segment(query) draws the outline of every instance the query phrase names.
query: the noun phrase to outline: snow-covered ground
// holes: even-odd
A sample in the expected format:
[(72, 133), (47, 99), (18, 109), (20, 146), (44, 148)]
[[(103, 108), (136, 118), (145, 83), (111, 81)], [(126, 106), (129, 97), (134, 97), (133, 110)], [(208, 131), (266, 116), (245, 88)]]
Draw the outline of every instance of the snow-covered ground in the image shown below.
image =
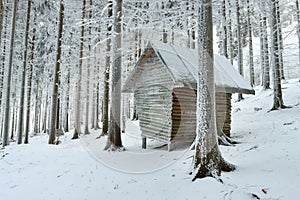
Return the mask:
[(234, 139), (242, 143), (233, 147), (221, 147), (223, 155), (226, 159), (237, 166), (237, 170), (230, 173), (222, 173), (223, 184), (212, 178), (206, 178), (192, 182), (190, 174), (193, 151), (182, 149), (169, 152), (164, 148), (153, 149), (160, 144), (150, 142), (149, 149), (141, 151), (139, 133), (137, 123), (128, 123), (126, 134), (122, 136), (126, 152), (106, 152), (102, 151), (107, 138), (95, 140), (100, 132), (93, 132), (88, 136), (83, 136), (81, 140), (71, 141), (71, 132), (60, 138), (62, 143), (56, 146), (48, 145), (46, 135), (35, 136), (30, 139), (30, 144), (17, 146), (13, 144), (0, 151), (0, 199), (7, 200), (21, 199), (40, 200), (67, 200), (120, 199), (124, 200), (143, 199), (156, 200), (167, 199), (173, 200), (214, 199), (232, 199), (236, 200), (261, 199), (278, 199), (290, 200), (299, 198), (300, 176), (300, 105), (300, 83), (296, 80), (291, 80), (283, 84), (284, 101), (286, 105), (293, 106), (289, 109), (268, 112), (272, 105), (272, 91), (257, 91), (256, 96), (248, 96), (244, 101), (233, 104), (233, 133)]

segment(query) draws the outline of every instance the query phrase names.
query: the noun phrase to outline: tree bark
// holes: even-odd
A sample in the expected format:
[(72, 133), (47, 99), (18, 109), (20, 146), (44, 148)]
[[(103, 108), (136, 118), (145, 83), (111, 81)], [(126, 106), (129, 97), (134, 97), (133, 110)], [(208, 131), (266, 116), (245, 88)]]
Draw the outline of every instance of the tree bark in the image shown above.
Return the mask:
[[(111, 38), (112, 24), (109, 22), (107, 25), (107, 34), (106, 53), (106, 57), (105, 66), (106, 68), (104, 74), (104, 85), (103, 104), (103, 111), (102, 109), (103, 121), (102, 134), (100, 135), (106, 135), (108, 134), (109, 118), (109, 93), (109, 84), (110, 70), (111, 60), (110, 56), (111, 50)], [(113, 13), (112, 9), (113, 5), (113, 4), (112, 0), (109, 0), (108, 3), (109, 4), (108, 11), (108, 17), (109, 19), (112, 17)]]
[(60, 0), (59, 23), (57, 45), (56, 66), (54, 74), (53, 90), (51, 108), (51, 117), (49, 133), (49, 138), (48, 143), (51, 144), (55, 144), (56, 130), (58, 125), (57, 116), (59, 112), (58, 108), (59, 104), (58, 100), (59, 98), (59, 88), (60, 80), (59, 82), (60, 76), (60, 68), (62, 49), (62, 42), (63, 32), (64, 12), (64, 4), (63, 0)]
[(13, 62), (14, 46), (15, 34), (16, 20), (17, 16), (18, 0), (14, 0), (13, 16), (12, 21), (11, 39), (10, 42), (10, 54), (9, 59), (8, 70), (6, 75), (7, 79), (6, 92), (5, 111), (4, 123), (3, 136), (2, 146), (4, 147), (8, 145), (9, 145), (8, 135), (9, 131), (10, 115), (10, 111), (11, 85)]
[(31, 61), (28, 74), (27, 81), (27, 102), (25, 118), (26, 118), (25, 131), (24, 131), (25, 133), (24, 144), (28, 144), (29, 133), (30, 119), (31, 101), (32, 75), (34, 59), (35, 42), (36, 38), (36, 26), (37, 28), (36, 21), (36, 17), (35, 15), (34, 22), (34, 26), (32, 39), (31, 54)]
[[(91, 45), (92, 29), (91, 25), (88, 26), (89, 38), (89, 42), (88, 49), (89, 55), (87, 69), (87, 75), (86, 92), (87, 96), (86, 101), (85, 125), (85, 129), (84, 134), (89, 134), (89, 114), (90, 100), (89, 96), (90, 92), (90, 77), (91, 59), (91, 52), (92, 50)], [(92, 0), (89, 0), (90, 9), (89, 12), (89, 17), (88, 17), (91, 22), (92, 20)]]
[(297, 16), (297, 28), (298, 42), (299, 62), (299, 66), (298, 64), (299, 68), (299, 77), (300, 75), (300, 13), (299, 0), (296, 0)]
[(23, 133), (24, 117), (24, 111), (25, 93), (25, 84), (27, 65), (27, 61), (28, 43), (29, 29), (30, 23), (31, 5), (31, 0), (28, 0), (27, 11), (27, 16), (25, 34), (25, 41), (24, 58), (22, 75), (21, 80), (21, 86), (20, 103), (19, 112), (18, 116), (19, 116), (18, 125), (18, 129), (17, 136), (18, 134), (17, 140), (17, 144), (21, 144), (22, 142)]
[(81, 28), (80, 47), (79, 67), (79, 75), (77, 85), (76, 101), (75, 110), (75, 128), (74, 133), (72, 139), (78, 139), (81, 132), (81, 113), (80, 109), (81, 105), (81, 86), (83, 62), (83, 57), (84, 43), (85, 21), (84, 23), (86, 12), (86, 0), (83, 0), (82, 15)]
[(270, 89), (270, 67), (269, 50), (268, 38), (267, 27), (267, 17), (263, 16), (262, 27), (263, 25), (262, 29), (264, 33), (263, 38), (263, 42), (264, 46), (263, 50), (264, 54), (264, 62), (263, 79), (263, 90)]
[(281, 76), (280, 57), (279, 53), (280, 49), (278, 37), (278, 27), (277, 12), (277, 8), (276, 4), (277, 0), (271, 0), (272, 11), (271, 16), (271, 23), (272, 43), (273, 65), (274, 80), (273, 81), (274, 89), (273, 104), (273, 108), (270, 110), (276, 110), (280, 108), (286, 108), (286, 107), (283, 102), (281, 85), (281, 81), (282, 77)]
[(114, 10), (114, 20), (113, 27), (114, 35), (113, 40), (114, 38), (113, 47), (113, 64), (111, 70), (111, 83), (110, 114), (109, 133), (106, 148), (105, 146), (104, 150), (111, 150), (122, 149), (121, 130), (120, 125), (121, 127), (121, 83), (122, 61), (122, 21), (122, 12), (123, 0), (117, 0)]
[(248, 0), (247, 1), (247, 21), (248, 27), (249, 49), (249, 62), (250, 82), (251, 86), (254, 86), (255, 82), (254, 66), (253, 55), (253, 49), (252, 32), (252, 26), (250, 17), (251, 13), (250, 1)]
[(214, 67), (213, 62), (214, 57), (213, 52), (213, 32), (212, 9), (212, 5), (211, 0), (203, 0), (198, 7), (198, 52), (199, 70), (197, 82), (197, 127), (195, 143), (195, 149), (194, 162), (195, 174), (193, 180), (210, 176), (217, 178), (221, 175), (221, 171), (230, 171), (234, 169), (234, 166), (227, 163), (222, 157), (218, 146), (215, 101)]
[(222, 2), (222, 6), (221, 10), (222, 14), (222, 28), (223, 32), (222, 37), (223, 35), (222, 42), (222, 49), (223, 49), (222, 53), (224, 57), (228, 58), (228, 52), (227, 47), (228, 49), (227, 32), (227, 26), (226, 9), (226, 0), (223, 0)]
[(278, 35), (277, 40), (278, 38), (279, 52), (278, 50), (279, 55), (280, 71), (280, 75), (282, 80), (286, 79), (285, 78), (284, 72), (283, 55), (283, 41), (282, 34), (281, 21), (280, 10), (279, 1), (275, 1), (276, 5), (276, 13), (277, 27), (278, 31), (277, 33)]
[[(239, 0), (237, 0), (235, 1), (236, 5), (236, 12), (237, 28), (237, 34), (238, 50), (238, 66), (239, 72), (243, 77), (243, 54), (242, 43), (242, 39), (240, 21), (240, 11)], [(243, 99), (243, 97), (241, 93), (239, 94), (238, 95), (238, 99), (239, 101)]]

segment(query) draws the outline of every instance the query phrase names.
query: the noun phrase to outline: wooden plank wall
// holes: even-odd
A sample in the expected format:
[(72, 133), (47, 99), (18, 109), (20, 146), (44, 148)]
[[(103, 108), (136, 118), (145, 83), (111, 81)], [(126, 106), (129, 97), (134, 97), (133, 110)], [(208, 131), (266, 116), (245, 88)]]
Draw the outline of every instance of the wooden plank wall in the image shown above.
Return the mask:
[[(172, 127), (172, 139), (174, 143), (179, 142), (177, 141), (186, 142), (193, 141), (195, 137), (196, 131), (196, 99), (197, 91), (186, 87), (183, 88), (175, 88), (172, 93), (173, 97), (172, 122), (173, 122)], [(216, 112), (217, 122), (221, 127), (225, 134), (229, 135), (231, 128), (231, 94), (221, 93), (216, 93)]]
[(182, 142), (191, 142), (194, 140), (196, 131), (196, 90), (193, 90), (187, 87), (182, 87), (184, 88), (175, 88), (172, 93), (173, 97), (172, 120), (173, 124), (172, 125), (172, 139), (174, 143), (179, 141)]
[(139, 115), (140, 125), (142, 132), (142, 136), (156, 139), (168, 143), (171, 139), (171, 132), (172, 122), (171, 118), (172, 106), (172, 92), (173, 82), (171, 77), (168, 73), (163, 65), (157, 56), (153, 56), (145, 63), (141, 74), (137, 81), (137, 88), (135, 91), (135, 97), (138, 115)]
[(229, 136), (230, 136), (231, 126), (231, 115), (232, 107), (231, 102), (232, 94), (220, 93), (216, 93), (216, 100), (217, 122), (218, 124), (226, 135)]

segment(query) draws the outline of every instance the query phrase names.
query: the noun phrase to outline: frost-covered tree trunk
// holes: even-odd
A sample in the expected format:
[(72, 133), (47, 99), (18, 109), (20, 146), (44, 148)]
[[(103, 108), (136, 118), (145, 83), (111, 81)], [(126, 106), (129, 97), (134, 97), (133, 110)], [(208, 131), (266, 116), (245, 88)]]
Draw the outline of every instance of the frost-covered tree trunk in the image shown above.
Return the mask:
[(233, 57), (234, 59), (233, 50), (234, 52), (233, 47), (233, 39), (232, 26), (231, 9), (231, 0), (227, 0), (228, 2), (228, 7), (226, 8), (228, 21), (227, 25), (228, 39), (228, 44), (229, 56), (231, 64), (233, 64)]
[(59, 91), (60, 80), (59, 82), (60, 76), (60, 67), (62, 51), (62, 43), (63, 31), (64, 11), (64, 4), (63, 0), (60, 0), (59, 21), (59, 25), (57, 41), (57, 50), (56, 61), (56, 65), (54, 73), (53, 89), (52, 93), (51, 110), (51, 116), (49, 132), (49, 138), (48, 143), (51, 144), (55, 144), (56, 129), (58, 125), (57, 117), (59, 112), (58, 106), (59, 106), (58, 98), (59, 98)]
[(299, 62), (299, 66), (298, 64), (299, 68), (299, 77), (300, 75), (300, 11), (299, 0), (296, 0), (297, 16), (297, 28), (298, 42)]
[(11, 32), (10, 47), (10, 51), (8, 67), (7, 72), (5, 75), (7, 79), (6, 84), (6, 94), (4, 116), (4, 120), (3, 127), (4, 125), (3, 132), (3, 138), (2, 145), (3, 147), (9, 145), (9, 138), (8, 133), (9, 135), (10, 114), (10, 109), (11, 87), (11, 83), (12, 74), (13, 62), (14, 46), (15, 36), (16, 20), (17, 16), (18, 0), (14, 0), (14, 4), (12, 22)]
[(111, 49), (111, 37), (112, 25), (110, 20), (113, 14), (112, 7), (113, 7), (113, 3), (112, 0), (109, 0), (108, 3), (108, 19), (109, 21), (107, 23), (107, 33), (106, 52), (105, 64), (104, 81), (104, 85), (103, 104), (102, 114), (103, 120), (102, 135), (106, 135), (108, 134), (109, 116), (109, 80), (110, 74), (111, 56), (110, 57)]
[[(70, 98), (70, 84), (71, 74), (70, 70), (71, 66), (71, 64), (69, 61), (67, 68), (67, 76), (66, 74), (67, 81), (66, 79), (65, 101), (64, 113), (63, 120), (63, 128), (64, 132), (69, 132), (69, 114)], [(72, 53), (70, 48), (69, 51), (69, 57), (71, 57)]]
[(280, 11), (279, 0), (277, 0), (276, 2), (275, 0), (276, 6), (276, 13), (277, 27), (278, 31), (277, 33), (278, 35), (277, 40), (278, 38), (279, 49), (278, 53), (279, 53), (280, 72), (281, 79), (285, 79), (284, 71), (283, 60), (283, 39), (282, 35), (281, 20)]
[(262, 19), (262, 29), (261, 29), (263, 33), (262, 32), (263, 36), (263, 54), (264, 60), (263, 58), (264, 63), (263, 64), (263, 68), (262, 85), (264, 90), (269, 89), (270, 89), (270, 70), (269, 45), (267, 27), (267, 17), (263, 16)]
[(40, 96), (41, 98), (41, 92), (42, 92), (40, 88), (40, 84), (41, 80), (39, 80), (41, 75), (40, 71), (38, 70), (36, 70), (35, 77), (36, 80), (35, 81), (36, 85), (35, 83), (36, 88), (35, 95), (35, 110), (34, 129), (34, 133), (39, 133), (40, 131), (40, 119), (41, 109), (40, 111), (41, 105), (41, 101)]
[[(1, 54), (0, 54), (2, 58), (1, 63), (1, 65), (0, 70), (1, 68), (0, 75), (0, 88), (2, 89), (0, 93), (0, 111), (1, 115), (0, 120), (0, 130), (1, 134), (0, 135), (2, 139), (3, 129), (3, 113), (3, 94), (4, 78), (5, 66), (5, 62), (7, 47), (7, 38), (8, 32), (7, 34), (8, 24), (8, 12), (5, 12), (4, 29), (4, 30), (3, 34), (0, 39), (2, 41), (3, 39), (3, 45)], [(6, 4), (3, 9), (3, 12), (8, 9)]]
[(2, 0), (0, 0), (0, 46), (2, 43), (2, 34), (3, 24), (4, 10), (4, 5)]
[(81, 28), (80, 47), (79, 66), (79, 72), (77, 84), (76, 99), (75, 98), (76, 103), (75, 108), (75, 128), (74, 133), (72, 139), (78, 139), (81, 132), (81, 109), (80, 111), (81, 105), (81, 86), (83, 62), (84, 41), (85, 24), (84, 19), (85, 21), (86, 5), (86, 0), (83, 0), (82, 15)]
[(228, 42), (227, 37), (228, 39), (227, 30), (227, 26), (226, 9), (226, 0), (222, 0), (221, 12), (222, 14), (222, 55), (224, 55), (224, 57), (228, 58)]
[(250, 82), (251, 86), (254, 86), (255, 82), (254, 76), (254, 68), (253, 53), (253, 49), (252, 32), (252, 26), (250, 17), (251, 13), (251, 9), (250, 2), (251, 1), (247, 0), (247, 16), (248, 32), (248, 36), (249, 42), (248, 40), (249, 46), (249, 66), (250, 78)]
[(32, 74), (34, 62), (34, 54), (36, 38), (36, 29), (37, 25), (35, 19), (36, 21), (36, 15), (34, 18), (34, 23), (33, 34), (31, 42), (31, 55), (29, 69), (27, 79), (27, 102), (25, 118), (26, 118), (25, 131), (24, 130), (25, 134), (24, 143), (27, 144), (28, 144), (29, 133), (30, 119), (31, 101), (32, 82)]
[(25, 93), (25, 84), (27, 65), (27, 61), (28, 43), (30, 21), (31, 7), (31, 0), (28, 0), (27, 7), (27, 16), (25, 34), (25, 40), (24, 55), (23, 68), (21, 80), (21, 88), (20, 101), (19, 112), (18, 117), (19, 115), (18, 125), (17, 140), (17, 144), (21, 144), (22, 142), (23, 133), (24, 117), (24, 111)]
[(195, 143), (195, 151), (194, 160), (195, 174), (193, 180), (209, 176), (214, 177), (218, 177), (221, 173), (221, 171), (230, 171), (234, 169), (234, 167), (226, 162), (222, 157), (218, 146), (217, 135), (217, 130), (215, 110), (215, 92), (213, 56), (213, 32), (212, 9), (211, 0), (202, 0), (197, 8), (198, 14), (198, 56), (199, 65), (198, 70), (199, 70), (197, 82), (197, 127)]
[[(237, 34), (238, 56), (238, 68), (239, 72), (243, 77), (243, 57), (242, 40), (241, 30), (240, 17), (240, 9), (239, 0), (235, 0), (236, 12)], [(241, 93), (239, 94), (238, 95), (238, 99), (239, 101), (243, 99), (243, 97)]]
[[(88, 61), (87, 69), (86, 92), (86, 104), (85, 121), (85, 127), (84, 134), (89, 134), (89, 116), (90, 100), (89, 96), (90, 92), (90, 77), (91, 59), (91, 52), (92, 50), (91, 45), (91, 41), (92, 33), (91, 24), (88, 26), (88, 31), (89, 37), (88, 42), (89, 40), (88, 51), (88, 56), (89, 54)], [(92, 0), (89, 0), (89, 6), (90, 4), (89, 10), (90, 8), (88, 17), (90, 21), (90, 23), (91, 23), (92, 17)]]
[(271, 37), (272, 43), (272, 51), (273, 57), (272, 55), (273, 60), (272, 65), (273, 63), (273, 71), (274, 81), (273, 79), (274, 90), (273, 105), (272, 110), (275, 110), (281, 108), (286, 108), (283, 101), (282, 95), (281, 82), (281, 78), (280, 55), (279, 56), (280, 47), (278, 37), (278, 29), (277, 10), (276, 1), (278, 0), (270, 0), (271, 2), (271, 14), (270, 18), (271, 24), (271, 33), (272, 39)]
[(262, 22), (263, 23), (262, 19), (262, 15), (260, 13), (259, 15), (259, 28), (260, 44), (260, 80), (261, 82), (260, 83), (262, 87), (263, 83), (263, 78), (264, 62), (264, 41), (263, 37), (264, 33)]
[(122, 61), (122, 14), (123, 0), (116, 0), (114, 6), (114, 11), (113, 34), (114, 32), (113, 41), (113, 51), (112, 56), (113, 59), (111, 71), (111, 84), (110, 113), (109, 132), (106, 147), (103, 149), (107, 150), (109, 149), (113, 150), (123, 148), (121, 137), (121, 106), (121, 83)]

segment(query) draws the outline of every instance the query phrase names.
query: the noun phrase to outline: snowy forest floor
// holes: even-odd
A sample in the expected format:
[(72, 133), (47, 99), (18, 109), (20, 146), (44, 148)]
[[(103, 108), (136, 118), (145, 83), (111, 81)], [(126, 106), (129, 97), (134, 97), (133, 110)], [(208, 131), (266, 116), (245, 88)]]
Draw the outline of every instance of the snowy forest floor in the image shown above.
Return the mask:
[(47, 144), (48, 135), (31, 136), (29, 145), (17, 145), (13, 143), (4, 149), (0, 150), (0, 198), (4, 200), (24, 199), (39, 200), (67, 200), (120, 199), (124, 200), (143, 199), (156, 200), (167, 199), (173, 200), (214, 199), (238, 200), (249, 199), (298, 199), (300, 183), (300, 105), (300, 83), (296, 80), (288, 80), (283, 85), (283, 91), (285, 104), (293, 108), (269, 112), (273, 101), (272, 91), (256, 91), (256, 96), (246, 96), (245, 100), (233, 103), (233, 123), (232, 128), (233, 138), (242, 143), (232, 147), (221, 147), (222, 154), (230, 162), (237, 166), (237, 170), (230, 173), (222, 173), (223, 184), (211, 178), (202, 179), (191, 182), (192, 178), (189, 174), (192, 166), (192, 159), (193, 151), (182, 149), (169, 152), (164, 148), (152, 148), (160, 144), (150, 142), (148, 150), (141, 150), (138, 126), (136, 122), (128, 122), (126, 133), (122, 135), (123, 143), (127, 151), (122, 152), (104, 152), (103, 149), (107, 138), (96, 139), (100, 132), (92, 132), (87, 136), (82, 136), (80, 140), (71, 140), (72, 133), (68, 133), (60, 138), (62, 143), (56, 146)]

